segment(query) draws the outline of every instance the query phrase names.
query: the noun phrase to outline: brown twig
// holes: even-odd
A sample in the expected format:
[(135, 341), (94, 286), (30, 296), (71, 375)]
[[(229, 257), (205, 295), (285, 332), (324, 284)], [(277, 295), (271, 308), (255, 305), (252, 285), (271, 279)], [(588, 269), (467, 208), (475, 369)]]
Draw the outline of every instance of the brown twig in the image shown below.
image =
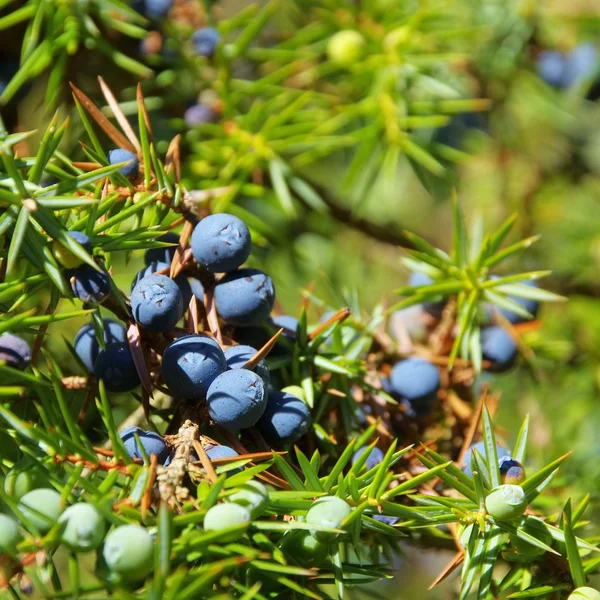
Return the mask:
[(87, 460), (75, 455), (63, 455), (65, 456), (55, 455), (54, 458), (54, 462), (58, 464), (65, 462), (68, 462), (72, 464), (80, 464), (92, 471), (102, 470), (105, 471), (111, 471), (116, 470), (121, 474), (128, 475), (130, 474), (126, 466), (120, 463), (111, 462), (100, 460), (96, 463), (92, 461)]
[[(335, 197), (326, 187), (316, 183), (310, 180), (310, 185), (314, 188), (328, 208), (330, 213), (335, 219), (356, 230), (380, 242), (410, 249), (414, 249), (414, 245), (410, 239), (393, 223), (386, 223), (384, 224), (374, 223), (356, 214), (349, 208), (343, 205), (339, 199)], [(296, 195), (297, 199), (304, 204), (306, 204), (304, 200), (298, 195)]]

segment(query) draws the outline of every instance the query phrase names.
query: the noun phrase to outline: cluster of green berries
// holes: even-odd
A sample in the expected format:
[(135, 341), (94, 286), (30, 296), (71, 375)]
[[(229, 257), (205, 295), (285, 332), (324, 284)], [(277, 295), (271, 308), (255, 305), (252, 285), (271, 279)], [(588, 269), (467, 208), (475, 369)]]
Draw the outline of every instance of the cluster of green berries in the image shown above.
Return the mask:
[[(16, 559), (23, 550), (20, 545), (28, 546), (27, 541), (59, 529), (59, 542), (74, 553), (98, 552), (100, 559), (99, 564), (107, 569), (109, 578), (116, 582), (139, 584), (151, 573), (154, 563), (154, 535), (145, 528), (135, 524), (124, 524), (111, 527), (102, 512), (95, 506), (82, 500), (67, 506), (62, 496), (55, 489), (48, 487), (48, 480), (42, 475), (37, 465), (23, 470), (23, 465), (16, 465), (5, 480), (5, 487), (13, 492), (18, 520), (6, 514), (0, 514), (0, 554)], [(324, 496), (316, 499), (305, 515), (296, 517), (308, 524), (310, 530), (299, 530), (292, 528), (283, 535), (280, 546), (285, 550), (293, 550), (294, 555), (303, 565), (314, 566), (321, 564), (329, 554), (331, 545), (342, 535), (345, 521), (352, 513), (352, 508), (344, 499), (334, 496)], [(269, 489), (258, 480), (250, 480), (225, 496), (224, 500), (210, 507), (203, 518), (204, 531), (216, 533), (219, 543), (233, 542), (243, 537), (250, 523), (262, 517), (269, 510)], [(131, 431), (124, 438), (126, 446), (130, 439)], [(18, 489), (14, 488), (18, 478)], [(35, 480), (36, 474), (42, 477)]]
[(73, 553), (82, 553), (100, 550), (102, 558), (113, 576), (124, 582), (137, 582), (142, 580), (151, 572), (154, 561), (154, 540), (146, 529), (138, 525), (128, 524), (115, 527), (107, 533), (107, 521), (98, 509), (92, 504), (82, 501), (67, 506), (59, 493), (54, 488), (42, 487), (27, 492), (18, 498), (17, 508), (21, 523), (28, 529), (26, 533), (16, 520), (5, 514), (0, 514), (0, 553), (17, 559), (19, 552), (19, 545), (27, 535), (45, 535), (56, 527), (60, 529), (60, 542)]

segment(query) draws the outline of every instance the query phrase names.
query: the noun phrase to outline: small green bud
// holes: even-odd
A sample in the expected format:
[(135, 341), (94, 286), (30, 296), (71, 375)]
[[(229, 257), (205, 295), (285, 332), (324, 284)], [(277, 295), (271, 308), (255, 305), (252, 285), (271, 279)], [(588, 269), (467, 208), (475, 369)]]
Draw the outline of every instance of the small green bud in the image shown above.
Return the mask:
[(58, 519), (63, 509), (63, 504), (62, 499), (59, 493), (53, 489), (47, 488), (41, 488), (30, 491), (23, 496), (20, 501), (19, 508), (25, 517), (40, 533), (44, 534), (48, 532)]
[(488, 512), (492, 517), (502, 520), (508, 520), (520, 517), (524, 512), (527, 507), (527, 497), (522, 487), (515, 485), (506, 484), (495, 488), (487, 497), (485, 501), (485, 505)]
[(10, 517), (0, 513), (0, 554), (6, 554), (10, 556), (13, 556), (17, 554), (16, 546), (22, 538), (22, 536), (17, 523)]
[(590, 587), (580, 587), (573, 591), (567, 600), (600, 600), (600, 592)]
[(103, 517), (93, 505), (86, 503), (78, 503), (67, 508), (59, 518), (59, 522), (66, 522), (67, 523), (62, 536), (62, 542), (75, 552), (85, 552), (94, 550), (100, 546), (106, 532), (106, 529)]
[(117, 574), (125, 581), (134, 582), (143, 580), (152, 570), (154, 562), (154, 543), (152, 538), (145, 528), (137, 525), (130, 524), (117, 527), (107, 535), (103, 550), (103, 556), (107, 566), (111, 571)]
[[(207, 531), (218, 531), (239, 525), (247, 525), (250, 521), (251, 517), (249, 509), (234, 503), (224, 503), (218, 504), (210, 508), (207, 512), (204, 519), (204, 529)], [(221, 540), (229, 542), (235, 541), (244, 535), (244, 531), (237, 531), (227, 535)]]
[(247, 509), (250, 513), (251, 518), (255, 519), (261, 516), (267, 507), (269, 502), (269, 497), (267, 489), (263, 484), (257, 481), (252, 480), (240, 486), (240, 490), (229, 496), (228, 501), (235, 503)]
[[(307, 524), (325, 526), (335, 528), (339, 528), (344, 519), (352, 512), (351, 508), (345, 501), (338, 497), (334, 496), (327, 496), (319, 498), (315, 501), (307, 513), (306, 520)], [(330, 542), (336, 539), (339, 534), (314, 530), (311, 530), (311, 534), (320, 542)]]
[(329, 60), (341, 66), (349, 66), (358, 61), (362, 53), (365, 42), (364, 38), (359, 32), (352, 30), (344, 30), (333, 35), (328, 42), (327, 53)]

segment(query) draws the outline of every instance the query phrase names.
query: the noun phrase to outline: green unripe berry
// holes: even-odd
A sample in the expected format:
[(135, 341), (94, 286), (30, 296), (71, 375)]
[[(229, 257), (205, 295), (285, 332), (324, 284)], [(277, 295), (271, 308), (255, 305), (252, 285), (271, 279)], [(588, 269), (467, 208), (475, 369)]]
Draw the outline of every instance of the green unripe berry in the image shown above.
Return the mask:
[(16, 546), (22, 538), (22, 536), (17, 523), (10, 517), (0, 513), (0, 554), (5, 554), (12, 556), (17, 553)]
[[(345, 501), (338, 497), (334, 496), (326, 496), (316, 500), (307, 513), (306, 518), (306, 522), (311, 525), (320, 525), (335, 528), (339, 528), (344, 519), (351, 513), (352, 509)], [(311, 530), (311, 534), (320, 542), (331, 542), (337, 538), (340, 534)]]
[(600, 592), (590, 587), (580, 587), (573, 591), (567, 600), (600, 600)]
[(7, 474), (4, 483), (4, 491), (15, 500), (19, 500), (27, 493), (33, 490), (47, 485), (47, 478), (42, 469), (29, 459), (22, 459), (17, 462)]
[(53, 489), (47, 488), (39, 488), (24, 494), (19, 503), (19, 508), (25, 517), (40, 533), (44, 534), (48, 532), (58, 519), (64, 507), (62, 499), (59, 493)]
[(108, 568), (114, 573), (118, 574), (122, 580), (131, 582), (140, 581), (146, 577), (152, 570), (154, 562), (154, 544), (152, 538), (145, 528), (137, 525), (130, 524), (120, 526), (110, 532), (106, 537), (103, 552), (103, 557)]
[(231, 495), (228, 500), (245, 508), (249, 511), (252, 519), (255, 519), (262, 515), (269, 503), (269, 497), (267, 489), (263, 484), (257, 481), (252, 480), (240, 486), (240, 490)]
[(358, 61), (362, 53), (365, 42), (364, 38), (359, 32), (352, 30), (344, 30), (333, 35), (330, 39), (327, 46), (327, 53), (329, 60), (338, 65), (343, 66), (349, 66)]
[(93, 505), (86, 503), (78, 503), (67, 508), (62, 514), (59, 519), (59, 523), (66, 522), (66, 526), (62, 535), (62, 542), (75, 552), (85, 552), (94, 550), (100, 546), (106, 532), (105, 522), (102, 516)]
[[(516, 536), (511, 536), (511, 542), (513, 546), (518, 552), (520, 554), (527, 557), (535, 557), (543, 555), (546, 551)], [(546, 545), (551, 545), (553, 538), (547, 531), (536, 527), (526, 521), (522, 526), (524, 532), (535, 537)]]
[(304, 401), (306, 401), (305, 393), (302, 387), (295, 385), (291, 385), (281, 389), (283, 390), (280, 390), (285, 393), (288, 393), (299, 398)]
[[(233, 503), (226, 503), (213, 506), (207, 512), (204, 519), (204, 529), (207, 531), (218, 531), (240, 525), (247, 525), (251, 518), (249, 510), (243, 506)], [(244, 531), (234, 531), (220, 539), (228, 542), (237, 540), (244, 535)]]
[(292, 536), (287, 536), (284, 540), (282, 545), (283, 549), (291, 554), (304, 566), (308, 567), (321, 565), (327, 557), (329, 550), (328, 544), (323, 543), (318, 540), (308, 531), (301, 531)]
[(488, 512), (492, 517), (502, 520), (508, 520), (520, 517), (524, 512), (527, 507), (527, 497), (522, 487), (515, 485), (506, 484), (495, 488), (487, 497), (485, 501), (485, 505)]

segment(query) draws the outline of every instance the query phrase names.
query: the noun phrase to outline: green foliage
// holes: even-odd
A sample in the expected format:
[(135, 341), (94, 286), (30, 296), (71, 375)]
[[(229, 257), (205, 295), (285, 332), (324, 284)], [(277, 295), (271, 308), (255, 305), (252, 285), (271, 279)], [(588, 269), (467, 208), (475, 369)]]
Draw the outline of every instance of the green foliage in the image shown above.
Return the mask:
[[(0, 535), (0, 597), (25, 598), (30, 585), (43, 598), (206, 598), (347, 597), (393, 575), (396, 555), (417, 545), (448, 548), (455, 556), (434, 583), (460, 570), (455, 598), (564, 598), (590, 583), (599, 566), (597, 528), (583, 518), (594, 498), (568, 480), (567, 453), (544, 465), (526, 454), (537, 423), (527, 416), (517, 434), (511, 457), (527, 466), (527, 478), (512, 491), (526, 499), (508, 510), (497, 441), (495, 380), (481, 384), (494, 366), (483, 360), (481, 333), (492, 324), (504, 329), (540, 388), (566, 351), (536, 336), (541, 323), (518, 301), (561, 302), (564, 294), (526, 285), (548, 275), (545, 260), (530, 262), (538, 235), (514, 216), (487, 228), (482, 218), (468, 224), (461, 208), (472, 204), (453, 163), (468, 164), (469, 154), (438, 132), (460, 114), (492, 110), (491, 121), (509, 125), (496, 142), (523, 158), (532, 150), (516, 136), (519, 86), (539, 86), (538, 104), (551, 104), (559, 127), (571, 127), (569, 99), (556, 99), (528, 72), (518, 79), (537, 29), (533, 15), (504, 2), (415, 3), (411, 2), (270, 1), (225, 17), (217, 3), (177, 2), (165, 20), (152, 22), (121, 2), (0, 1), (0, 30), (20, 31), (20, 68), (0, 96), (0, 211), (0, 333), (14, 333), (31, 341), (31, 363), (25, 370), (0, 362), (0, 510), (10, 517)], [(193, 226), (208, 214), (225, 211), (238, 215), (249, 225), (254, 243), (250, 266), (268, 265), (272, 255), (302, 262), (292, 247), (297, 233), (360, 230), (378, 250), (385, 243), (403, 247), (403, 265), (432, 279), (429, 285), (397, 287), (386, 278), (385, 289), (403, 297), (396, 304), (364, 302), (369, 277), (354, 281), (355, 290), (334, 289), (338, 302), (331, 307), (319, 283), (303, 288), (296, 332), (266, 324), (248, 369), (266, 356), (274, 389), (292, 393), (309, 407), (312, 423), (293, 447), (269, 447), (257, 426), (234, 434), (211, 423), (204, 405), (171, 397), (160, 372), (164, 347), (186, 333), (205, 333), (225, 347), (242, 341), (243, 332), (219, 318), (212, 293), (220, 278), (198, 266), (188, 245)], [(133, 265), (144, 250), (173, 248), (162, 236), (170, 231), (179, 237), (167, 275), (200, 280), (205, 296), (192, 299), (179, 326), (158, 335), (137, 325), (128, 297)], [(426, 193), (451, 205), (452, 243), (449, 252), (398, 225), (390, 215), (378, 220), (368, 209), (371, 190), (393, 190), (403, 165)], [(82, 321), (92, 323), (100, 350), (105, 347), (103, 317), (123, 320), (140, 388), (117, 395), (81, 365), (69, 327)], [(441, 378), (434, 398), (407, 398), (390, 385), (390, 373), (409, 355), (434, 363)], [(11, 111), (27, 81), (45, 88), (45, 109), (31, 131)], [(71, 265), (76, 263), (107, 275), (111, 293), (95, 302), (77, 297)], [(131, 423), (161, 434), (170, 453), (169, 463), (160, 465), (136, 432), (137, 458), (118, 434)], [(210, 24), (221, 34), (214, 58), (195, 55), (190, 39), (193, 31)], [(134, 153), (140, 164), (139, 176), (128, 179), (106, 157), (115, 146)], [(215, 118), (199, 125), (184, 122), (183, 105), (199, 101), (209, 106)], [(93, 512), (94, 531), (76, 531), (79, 508)], [(90, 83), (84, 60), (106, 62), (96, 85)], [(238, 455), (211, 459), (207, 451), (216, 443), (231, 446)], [(165, 51), (133, 50), (132, 41), (150, 43), (158, 36)], [(553, 161), (545, 157), (533, 166), (540, 181)], [(90, 237), (91, 253), (68, 233), (76, 231)], [(463, 465), (466, 450), (480, 437), (484, 445)], [(426, 314), (431, 302), (443, 307), (439, 315)], [(93, 562), (83, 555), (88, 538)], [(545, 198), (542, 186), (528, 195)], [(302, 282), (293, 275), (294, 296)], [(340, 252), (334, 270), (347, 258)], [(377, 449), (384, 457), (372, 464)]]

